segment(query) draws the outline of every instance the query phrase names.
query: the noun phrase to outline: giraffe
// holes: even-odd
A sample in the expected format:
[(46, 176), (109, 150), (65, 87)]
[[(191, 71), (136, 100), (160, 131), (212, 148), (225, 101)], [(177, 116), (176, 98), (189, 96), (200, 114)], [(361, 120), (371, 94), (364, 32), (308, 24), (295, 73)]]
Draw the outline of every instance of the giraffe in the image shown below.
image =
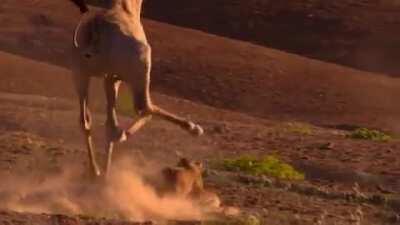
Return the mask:
[[(73, 57), (74, 61), (72, 71), (77, 94), (79, 98), (80, 114), (80, 124), (85, 137), (91, 168), (95, 176), (101, 176), (102, 172), (98, 165), (94, 151), (91, 130), (92, 121), (89, 106), (88, 90), (91, 77), (104, 77), (104, 89), (107, 101), (106, 138), (106, 148), (107, 158), (104, 175), (108, 172), (111, 166), (113, 148), (115, 144), (126, 140), (154, 117), (158, 117), (182, 128), (195, 136), (199, 136), (204, 133), (203, 128), (199, 125), (189, 120), (167, 111), (152, 102), (150, 94), (151, 48), (146, 37), (141, 20), (141, 12), (143, 0), (104, 0), (106, 6), (101, 12), (87, 13), (87, 8), (84, 0), (72, 0), (84, 14), (75, 29), (73, 40)], [(137, 118), (125, 131), (119, 127), (116, 109), (116, 102), (121, 82), (125, 82), (130, 89)]]
[(89, 10), (87, 5), (86, 4), (84, 0), (69, 0), (72, 1), (78, 8), (79, 6), (80, 11), (82, 14), (88, 12)]

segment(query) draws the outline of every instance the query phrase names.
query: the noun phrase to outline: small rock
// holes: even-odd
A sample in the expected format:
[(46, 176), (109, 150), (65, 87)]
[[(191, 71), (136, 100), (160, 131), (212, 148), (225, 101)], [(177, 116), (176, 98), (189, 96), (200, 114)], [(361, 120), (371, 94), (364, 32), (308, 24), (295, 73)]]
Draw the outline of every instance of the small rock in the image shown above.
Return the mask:
[(267, 177), (267, 176), (264, 175), (260, 177), (261, 180), (264, 186), (268, 187), (272, 186), (273, 182), (272, 180)]
[(239, 208), (235, 207), (224, 207), (223, 210), (223, 214), (226, 216), (236, 216), (240, 214), (241, 212)]
[(395, 214), (389, 217), (389, 221), (392, 223), (396, 223), (400, 222), (400, 215), (399, 214)]
[(335, 146), (334, 143), (330, 142), (326, 143), (324, 143), (319, 146), (319, 149), (322, 150), (332, 150), (334, 147)]
[(308, 156), (302, 156), (301, 159), (304, 160), (309, 160), (312, 159)]
[(219, 134), (223, 133), (224, 129), (222, 126), (219, 126), (217, 125), (213, 127), (213, 130), (214, 132)]

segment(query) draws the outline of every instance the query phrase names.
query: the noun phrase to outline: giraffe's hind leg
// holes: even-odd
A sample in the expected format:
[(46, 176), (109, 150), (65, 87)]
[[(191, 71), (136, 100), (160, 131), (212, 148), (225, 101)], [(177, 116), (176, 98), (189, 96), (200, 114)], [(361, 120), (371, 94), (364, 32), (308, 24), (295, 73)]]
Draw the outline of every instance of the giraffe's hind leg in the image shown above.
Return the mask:
[(204, 132), (203, 128), (199, 125), (187, 119), (181, 117), (173, 113), (167, 111), (155, 105), (153, 105), (151, 109), (152, 114), (172, 123), (177, 125), (186, 130), (191, 134), (197, 136), (201, 136)]
[(152, 119), (152, 116), (148, 108), (149, 103), (148, 103), (146, 98), (145, 97), (144, 89), (140, 88), (135, 89), (131, 88), (134, 108), (135, 111), (138, 116), (137, 120), (132, 123), (127, 130), (126, 133), (129, 136), (133, 135), (136, 132)]
[(93, 172), (95, 176), (100, 176), (101, 174), (95, 155), (91, 133), (91, 114), (88, 105), (88, 95), (89, 83), (90, 79), (88, 76), (76, 75), (75, 78), (75, 84), (79, 99), (80, 111), (80, 122), (82, 130), (84, 134), (90, 162), (91, 167)]
[(126, 133), (127, 137), (132, 135), (145, 125), (145, 124), (151, 120), (153, 114), (154, 115), (158, 116), (161, 118), (168, 121), (173, 123), (188, 131), (189, 133), (193, 135), (198, 136), (202, 135), (204, 132), (203, 128), (199, 125), (189, 120), (187, 120), (176, 115), (166, 111), (158, 107), (153, 105), (151, 108), (147, 110), (140, 113), (139, 118), (134, 122), (133, 122), (127, 130)]
[(116, 109), (116, 107), (119, 89), (121, 82), (120, 80), (113, 76), (111, 76), (107, 75), (104, 80), (104, 89), (106, 94), (107, 106), (106, 132), (106, 135), (109, 140), (115, 142), (122, 142), (126, 140), (126, 136), (125, 136), (123, 131), (119, 127)]
[(137, 111), (139, 115), (139, 119), (131, 125), (127, 132), (128, 135), (131, 135), (143, 126), (147, 122), (150, 120), (153, 115), (177, 125), (186, 130), (190, 133), (196, 136), (201, 136), (204, 132), (201, 126), (191, 121), (181, 117), (173, 113), (167, 111), (153, 104), (151, 100), (149, 88), (150, 84), (150, 63), (146, 63), (143, 72), (143, 76), (141, 76), (142, 80), (137, 81), (132, 83), (131, 87), (133, 91), (134, 104)]

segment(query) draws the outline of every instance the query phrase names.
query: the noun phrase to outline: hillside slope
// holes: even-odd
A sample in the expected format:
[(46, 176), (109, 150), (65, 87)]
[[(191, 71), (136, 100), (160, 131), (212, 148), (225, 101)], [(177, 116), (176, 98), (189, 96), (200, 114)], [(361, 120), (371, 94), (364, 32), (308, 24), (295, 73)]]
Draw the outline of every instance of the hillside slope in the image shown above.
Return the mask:
[[(380, 76), (297, 56), (247, 43), (207, 34), (201, 32), (146, 20), (145, 25), (154, 52), (153, 88), (168, 94), (182, 97), (216, 107), (233, 110), (264, 118), (287, 118), (311, 121), (320, 124), (360, 124), (398, 130), (397, 124), (400, 108), (395, 102), (400, 93), (400, 83), (397, 79)], [(36, 8), (29, 8), (30, 3), (5, 0), (0, 21), (0, 49), (38, 59), (66, 66), (68, 61), (68, 52), (73, 26), (76, 22), (77, 10), (67, 3), (43, 1), (34, 4)], [(71, 14), (59, 14), (60, 9), (71, 9)]]
[(172, 0), (168, 1), (158, 0), (146, 1), (144, 13), (146, 17), (160, 21), (201, 30), (207, 32), (247, 41), (326, 61), (337, 63), (366, 70), (390, 73), (396, 76), (400, 74), (400, 68), (398, 64), (399, 52), (399, 43), (400, 3), (396, 0), (366, 0), (362, 1), (344, 0), (329, 1), (321, 0), (306, 0), (300, 1), (282, 0), (278, 2), (269, 0), (250, 0), (246, 1), (234, 0)]

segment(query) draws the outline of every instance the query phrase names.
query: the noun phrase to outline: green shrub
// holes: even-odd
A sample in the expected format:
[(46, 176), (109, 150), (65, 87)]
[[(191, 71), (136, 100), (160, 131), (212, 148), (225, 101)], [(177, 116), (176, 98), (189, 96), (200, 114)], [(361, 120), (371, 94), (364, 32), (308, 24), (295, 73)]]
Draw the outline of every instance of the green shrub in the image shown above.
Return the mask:
[(253, 175), (259, 176), (264, 175), (274, 177), (281, 179), (294, 180), (304, 180), (304, 174), (296, 170), (290, 165), (283, 162), (277, 158), (273, 156), (267, 156), (261, 159), (257, 159), (256, 157), (247, 156), (243, 156), (236, 159), (228, 159), (223, 161), (223, 165), (224, 169), (231, 171), (241, 171)]
[(283, 126), (284, 131), (297, 134), (304, 135), (311, 135), (313, 132), (312, 128), (310, 125), (303, 123), (295, 122), (291, 122), (286, 124), (285, 124), (284, 128)]
[(360, 128), (355, 130), (350, 134), (348, 136), (349, 138), (358, 139), (368, 140), (379, 141), (388, 141), (392, 139), (393, 138), (389, 135), (377, 130), (372, 130), (365, 128)]
[(120, 93), (117, 100), (117, 110), (122, 114), (126, 116), (133, 116), (135, 115), (133, 107), (133, 103), (131, 95), (129, 91), (125, 89), (121, 89)]

